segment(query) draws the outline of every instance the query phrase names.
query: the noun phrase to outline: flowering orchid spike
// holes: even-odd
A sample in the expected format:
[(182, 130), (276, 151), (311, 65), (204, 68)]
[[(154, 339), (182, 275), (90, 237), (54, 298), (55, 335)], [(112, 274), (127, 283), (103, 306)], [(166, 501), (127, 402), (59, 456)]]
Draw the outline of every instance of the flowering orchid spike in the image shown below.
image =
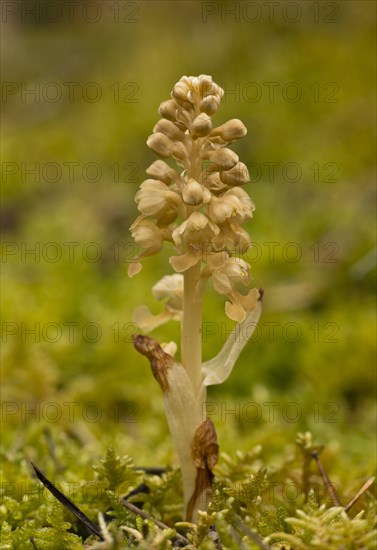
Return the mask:
[[(227, 145), (245, 136), (248, 130), (239, 119), (232, 119), (214, 128), (211, 117), (217, 110), (225, 92), (207, 74), (197, 77), (183, 77), (174, 87), (170, 99), (160, 105), (159, 112), (162, 118), (155, 126), (146, 143), (156, 154), (165, 159), (174, 159), (184, 170), (180, 173), (163, 160), (154, 161), (146, 172), (151, 177), (143, 182), (135, 197), (140, 215), (131, 227), (132, 236), (143, 251), (129, 268), (129, 275), (133, 276), (141, 271), (141, 258), (161, 252), (164, 241), (171, 241), (175, 246), (177, 254), (170, 257), (170, 264), (177, 273), (200, 272), (200, 263), (205, 265), (205, 275), (211, 278), (217, 291), (227, 297), (226, 314), (235, 321), (241, 322), (251, 308), (250, 298), (239, 293), (233, 286), (240, 281), (247, 285), (249, 266), (244, 260), (231, 255), (236, 252), (242, 254), (250, 245), (250, 237), (240, 225), (252, 217), (254, 205), (241, 186), (250, 181), (247, 168)], [(215, 259), (220, 255), (224, 260), (221, 264)]]
[[(169, 262), (175, 273), (162, 279), (152, 290), (157, 300), (164, 300), (164, 311), (154, 316), (146, 306), (139, 307), (133, 319), (147, 332), (172, 319), (181, 321), (181, 336), (180, 363), (167, 353), (176, 351), (172, 342), (163, 350), (156, 341), (139, 336), (134, 340), (135, 347), (150, 359), (153, 371), (163, 391), (167, 418), (181, 464), (184, 489), (185, 512), (188, 519), (194, 522), (200, 509), (205, 510), (210, 499), (212, 468), (218, 458), (215, 428), (205, 417), (206, 386), (223, 382), (229, 375), (246, 342), (239, 335), (249, 323), (257, 324), (261, 311), (260, 295), (257, 289), (240, 292), (239, 285), (248, 286), (250, 265), (241, 257), (250, 246), (250, 237), (241, 225), (253, 217), (254, 204), (242, 186), (249, 181), (248, 169), (227, 145), (247, 135), (246, 127), (239, 119), (232, 119), (216, 127), (211, 120), (221, 102), (224, 92), (207, 74), (196, 77), (183, 76), (173, 88), (170, 98), (159, 106), (160, 118), (147, 141), (148, 147), (161, 158), (153, 162), (147, 170), (148, 177), (140, 186), (135, 198), (140, 215), (130, 228), (133, 238), (142, 251), (128, 269), (130, 278), (142, 270), (142, 258), (159, 253), (167, 241), (173, 250)], [(207, 281), (212, 282), (215, 291), (225, 297), (225, 315), (238, 323), (218, 356), (202, 365), (202, 299)], [(176, 161), (177, 169), (169, 165), (170, 160)]]

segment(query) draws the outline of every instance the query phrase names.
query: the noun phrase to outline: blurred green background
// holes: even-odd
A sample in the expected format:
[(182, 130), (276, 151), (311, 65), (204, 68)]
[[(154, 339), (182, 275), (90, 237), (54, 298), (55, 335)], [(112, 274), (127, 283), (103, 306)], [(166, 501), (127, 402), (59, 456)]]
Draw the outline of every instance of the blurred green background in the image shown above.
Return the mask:
[[(158, 118), (157, 109), (182, 75), (210, 74), (225, 90), (225, 99), (214, 119), (217, 124), (239, 117), (248, 127), (248, 135), (233, 147), (249, 168), (253, 181), (245, 187), (257, 206), (254, 218), (247, 227), (256, 246), (250, 253), (254, 286), (265, 289), (265, 306), (258, 333), (247, 346), (227, 383), (208, 390), (222, 451), (246, 450), (259, 443), (264, 445), (267, 463), (292, 450), (296, 431), (311, 430), (319, 440), (341, 451), (334, 466), (327, 456), (334, 480), (370, 475), (374, 459), (375, 399), (375, 128), (375, 4), (371, 2), (164, 2), (86, 2), (62, 3), (62, 15), (44, 2), (37, 2), (41, 14), (32, 15), (33, 2), (3, 2), (3, 11), (2, 244), (2, 352), (3, 448), (7, 475), (17, 475), (19, 460), (34, 459), (41, 467), (50, 468), (52, 452), (43, 436), (47, 427), (57, 446), (58, 459), (63, 462), (70, 437), (89, 449), (92, 457), (103, 455), (110, 442), (119, 453), (130, 453), (138, 464), (163, 465), (175, 461), (164, 415), (162, 398), (145, 359), (135, 352), (130, 340), (133, 310), (144, 303), (157, 313), (161, 307), (152, 297), (151, 286), (169, 272), (168, 251), (146, 260), (140, 275), (128, 280), (127, 269), (133, 250), (128, 229), (138, 213), (133, 198), (155, 156), (144, 144)], [(224, 300), (209, 288), (205, 302), (203, 352), (205, 359), (216, 354), (232, 324), (224, 315)], [(179, 340), (178, 323), (170, 323), (152, 334), (161, 341)], [(266, 403), (277, 402), (274, 417), (269, 417)], [(257, 416), (244, 407), (256, 403)], [(40, 337), (26, 332), (37, 327)]]

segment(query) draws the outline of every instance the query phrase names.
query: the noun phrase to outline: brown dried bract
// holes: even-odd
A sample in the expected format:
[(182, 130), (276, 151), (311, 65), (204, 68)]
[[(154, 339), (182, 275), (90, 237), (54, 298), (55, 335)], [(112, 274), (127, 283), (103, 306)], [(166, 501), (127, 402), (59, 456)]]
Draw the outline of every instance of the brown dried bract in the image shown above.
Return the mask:
[(141, 354), (146, 356), (150, 361), (153, 374), (155, 378), (158, 382), (163, 392), (167, 391), (169, 389), (169, 385), (167, 377), (167, 369), (173, 366), (174, 360), (171, 356), (164, 352), (157, 340), (150, 337), (138, 334), (132, 336), (134, 346)]
[(207, 467), (211, 471), (217, 462), (219, 447), (217, 443), (217, 437), (213, 423), (210, 419), (206, 419), (197, 429), (192, 444), (192, 456), (194, 463), (197, 468), (203, 468)]
[[(187, 520), (191, 521), (194, 508), (198, 499), (202, 496), (204, 502), (209, 500), (211, 495), (213, 475), (212, 468), (217, 464), (219, 448), (215, 428), (212, 421), (208, 419), (197, 428), (192, 444), (192, 455), (193, 461), (197, 469), (197, 475), (195, 483), (195, 490), (188, 503), (187, 516)], [(207, 508), (204, 505), (203, 509)]]

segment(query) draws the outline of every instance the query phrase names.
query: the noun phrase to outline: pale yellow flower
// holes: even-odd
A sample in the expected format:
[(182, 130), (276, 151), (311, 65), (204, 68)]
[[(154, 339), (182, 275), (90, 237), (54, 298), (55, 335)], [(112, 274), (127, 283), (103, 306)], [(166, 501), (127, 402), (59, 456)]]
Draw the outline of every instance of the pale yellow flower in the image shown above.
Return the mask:
[(212, 279), (215, 289), (222, 294), (227, 294), (231, 292), (235, 283), (241, 283), (245, 285), (249, 283), (249, 264), (242, 259), (235, 257), (229, 257), (222, 266), (212, 271)]
[(223, 193), (219, 198), (214, 196), (211, 200), (208, 211), (210, 219), (217, 224), (221, 224), (230, 218), (239, 223), (241, 223), (247, 219), (251, 218), (255, 207), (248, 195), (244, 190), (238, 187), (235, 187)]
[(156, 253), (162, 249), (163, 243), (163, 237), (160, 228), (152, 221), (144, 218), (144, 216), (139, 216), (130, 228), (131, 234), (136, 244), (145, 249), (144, 255), (148, 255)]
[(247, 295), (243, 295), (238, 292), (234, 290), (228, 293), (227, 296), (230, 300), (230, 302), (226, 302), (225, 307), (225, 311), (229, 318), (239, 323), (243, 322), (246, 317), (247, 313), (253, 311), (260, 296), (258, 289), (251, 289)]
[(171, 320), (181, 320), (183, 309), (183, 276), (179, 274), (173, 274), (175, 275), (165, 276), (157, 283), (152, 288), (152, 293), (158, 301), (164, 302), (164, 308), (163, 312), (157, 315), (153, 315), (147, 306), (140, 306), (134, 311), (133, 320), (140, 328), (146, 332), (150, 332), (159, 326)]
[(201, 184), (195, 180), (191, 178), (184, 187), (182, 193), (182, 197), (185, 203), (192, 206), (196, 206), (202, 204), (206, 204), (210, 202), (211, 198), (211, 194), (209, 190)]
[(251, 245), (250, 237), (246, 230), (242, 228), (239, 224), (229, 219), (219, 226), (221, 232), (212, 239), (212, 243), (215, 250), (223, 250), (225, 249), (239, 256), (247, 252)]
[(145, 216), (155, 217), (166, 224), (171, 223), (178, 216), (178, 208), (182, 201), (178, 193), (171, 191), (167, 185), (160, 181), (152, 179), (148, 179), (141, 184), (140, 189), (136, 194), (135, 199), (138, 204), (139, 211)]
[(159, 228), (155, 223), (147, 219), (143, 216), (139, 216), (131, 227), (130, 230), (135, 243), (144, 249), (129, 266), (128, 273), (130, 277), (140, 272), (142, 266), (139, 260), (143, 257), (155, 254), (161, 251), (163, 246), (163, 239), (170, 240), (171, 238), (171, 232), (167, 227), (163, 228)]
[(226, 295), (230, 301), (226, 303), (225, 310), (228, 316), (232, 319), (238, 322), (242, 322), (246, 316), (247, 312), (251, 311), (254, 307), (259, 295), (255, 288), (246, 295), (244, 295), (235, 290), (235, 286), (241, 283), (246, 286), (249, 282), (249, 264), (241, 258), (231, 256), (225, 251), (207, 255), (207, 266), (205, 272), (211, 279), (215, 290), (221, 294)]
[(219, 233), (219, 229), (217, 225), (212, 222), (207, 216), (198, 212), (193, 212), (190, 217), (173, 231), (172, 237), (177, 247), (185, 246), (186, 252), (180, 256), (172, 256), (169, 261), (175, 270), (179, 272), (185, 271), (202, 260), (203, 252), (207, 250), (208, 243), (210, 243), (212, 237)]

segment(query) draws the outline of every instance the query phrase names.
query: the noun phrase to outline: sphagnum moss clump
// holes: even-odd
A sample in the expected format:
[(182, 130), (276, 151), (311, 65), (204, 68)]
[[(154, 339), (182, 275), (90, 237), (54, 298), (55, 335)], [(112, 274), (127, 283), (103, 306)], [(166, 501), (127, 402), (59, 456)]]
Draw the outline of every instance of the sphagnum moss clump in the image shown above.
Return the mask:
[[(249, 286), (249, 264), (240, 257), (250, 247), (250, 237), (241, 224), (253, 216), (254, 204), (241, 186), (249, 181), (248, 169), (227, 145), (247, 135), (246, 127), (239, 119), (232, 119), (214, 128), (211, 117), (217, 110), (225, 91), (206, 74), (195, 77), (183, 76), (172, 90), (171, 98), (161, 104), (158, 111), (161, 116), (146, 144), (162, 159), (174, 159), (179, 168), (174, 170), (165, 160), (155, 160), (147, 170), (148, 178), (141, 185), (135, 197), (140, 214), (130, 229), (135, 242), (143, 251), (129, 268), (130, 278), (141, 271), (141, 258), (161, 252), (165, 241), (172, 243), (175, 251), (169, 261), (175, 273), (164, 277), (153, 287), (152, 292), (157, 299), (165, 301), (164, 312), (154, 317), (146, 306), (141, 306), (135, 311), (134, 320), (146, 333), (171, 319), (181, 321), (181, 357), (179, 363), (174, 357), (177, 347), (173, 341), (162, 348), (157, 341), (147, 336), (137, 335), (134, 339), (135, 348), (150, 359), (153, 373), (163, 392), (167, 419), (181, 465), (184, 490), (185, 517), (195, 522), (198, 510), (205, 510), (211, 497), (212, 470), (218, 458), (218, 447), (214, 425), (206, 416), (206, 386), (222, 383), (228, 376), (247, 341), (242, 332), (247, 323), (249, 339), (259, 319), (261, 311), (261, 292), (254, 288), (243, 294), (238, 289), (239, 283)], [(209, 278), (218, 293), (226, 297), (225, 314), (237, 324), (216, 357), (203, 364), (201, 338), (203, 292)]]

